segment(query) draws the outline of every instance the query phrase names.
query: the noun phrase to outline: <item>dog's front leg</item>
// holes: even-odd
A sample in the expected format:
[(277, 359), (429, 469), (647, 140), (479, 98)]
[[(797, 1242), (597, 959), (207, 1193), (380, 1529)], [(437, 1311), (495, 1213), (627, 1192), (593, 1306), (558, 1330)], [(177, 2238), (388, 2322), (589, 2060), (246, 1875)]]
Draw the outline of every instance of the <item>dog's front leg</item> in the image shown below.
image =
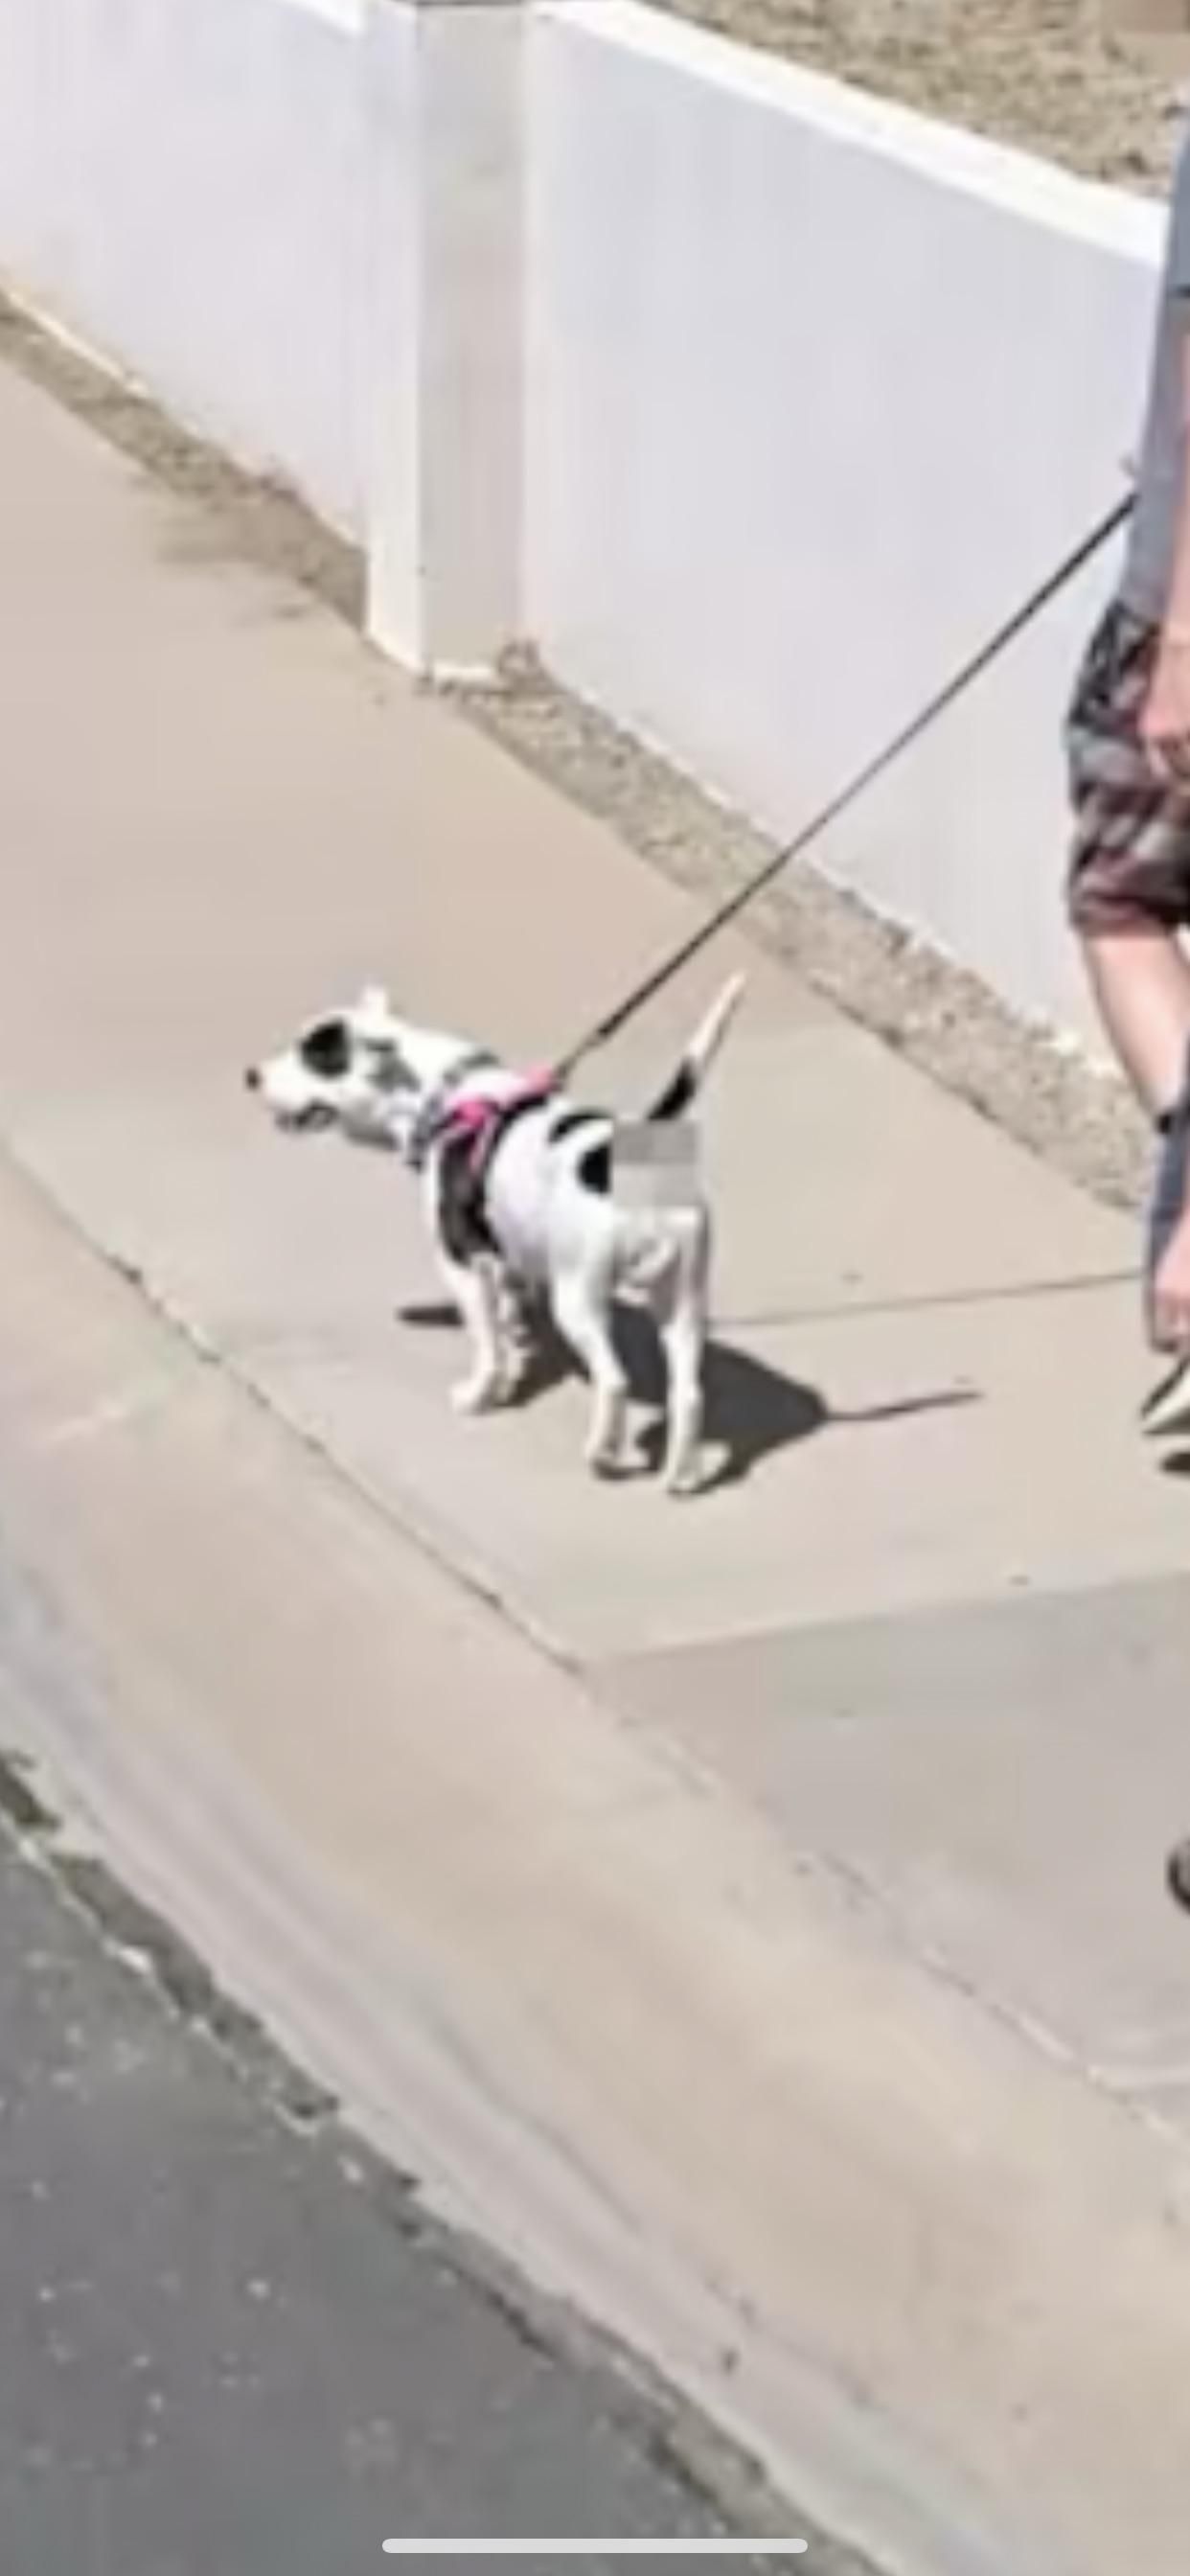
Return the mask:
[(470, 1248), (451, 1202), (451, 1168), (440, 1154), (431, 1157), (423, 1177), (423, 1199), (440, 1272), (472, 1345), (472, 1363), (468, 1374), (452, 1388), (451, 1403), (460, 1413), (478, 1413), (507, 1400), (509, 1385), (499, 1273), (502, 1267), (485, 1251)]
[(517, 1395), (525, 1380), (533, 1349), (533, 1332), (525, 1293), (520, 1283), (504, 1262), (494, 1265), (494, 1283), (503, 1399), (510, 1401)]
[(507, 1377), (501, 1335), (497, 1288), (490, 1263), (482, 1259), (466, 1264), (443, 1258), (443, 1274), (472, 1343), (472, 1365), (468, 1375), (452, 1388), (452, 1403), (457, 1411), (468, 1414), (481, 1412), (506, 1399)]

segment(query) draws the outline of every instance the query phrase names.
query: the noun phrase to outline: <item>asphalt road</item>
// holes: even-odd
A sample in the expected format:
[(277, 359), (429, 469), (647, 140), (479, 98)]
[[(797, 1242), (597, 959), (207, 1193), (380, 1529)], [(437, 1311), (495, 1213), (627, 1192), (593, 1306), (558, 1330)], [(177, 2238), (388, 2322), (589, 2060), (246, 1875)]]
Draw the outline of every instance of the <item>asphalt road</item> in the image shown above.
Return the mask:
[(454, 2242), (311, 2100), (307, 2122), (172, 2001), (61, 1880), (38, 1839), (25, 1843), (0, 1821), (0, 2563), (21, 2576), (346, 2576), (382, 2567), (386, 2535), (693, 2536), (725, 2528), (707, 2495), (668, 2451), (652, 2401), (602, 2350), (556, 2342)]

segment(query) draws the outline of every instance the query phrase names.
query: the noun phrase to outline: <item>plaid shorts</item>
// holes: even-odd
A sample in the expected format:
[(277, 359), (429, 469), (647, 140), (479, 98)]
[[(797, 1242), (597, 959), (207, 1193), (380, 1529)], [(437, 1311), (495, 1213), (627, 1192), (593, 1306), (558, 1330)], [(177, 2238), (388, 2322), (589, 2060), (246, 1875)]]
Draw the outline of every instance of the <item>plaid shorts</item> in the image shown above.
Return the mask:
[(1066, 747), (1075, 832), (1068, 884), (1069, 914), (1075, 929), (1088, 936), (1156, 929), (1171, 931), (1190, 925), (1190, 790), (1168, 787), (1153, 776), (1139, 730), (1156, 659), (1159, 631), (1116, 601), (1095, 631), (1079, 674), (1066, 726)]

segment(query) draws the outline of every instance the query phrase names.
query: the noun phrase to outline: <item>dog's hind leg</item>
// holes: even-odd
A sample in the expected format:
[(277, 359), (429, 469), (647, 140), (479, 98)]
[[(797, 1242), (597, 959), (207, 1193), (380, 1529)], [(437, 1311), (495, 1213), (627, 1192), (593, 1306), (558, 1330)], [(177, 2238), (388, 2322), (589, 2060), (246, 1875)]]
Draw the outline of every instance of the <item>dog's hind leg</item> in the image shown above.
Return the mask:
[(563, 1275), (554, 1285), (552, 1304), (558, 1330), (584, 1366), (593, 1390), (592, 1415), (585, 1450), (586, 1463), (597, 1473), (617, 1473), (627, 1466), (628, 1383), (611, 1334), (610, 1299), (594, 1288), (589, 1277), (576, 1272)]
[(701, 1448), (704, 1409), (703, 1384), (709, 1307), (710, 1223), (702, 1218), (681, 1246), (671, 1272), (654, 1293), (652, 1302), (665, 1357), (667, 1380), (667, 1431), (663, 1482), (670, 1493), (683, 1496), (697, 1492), (701, 1479)]

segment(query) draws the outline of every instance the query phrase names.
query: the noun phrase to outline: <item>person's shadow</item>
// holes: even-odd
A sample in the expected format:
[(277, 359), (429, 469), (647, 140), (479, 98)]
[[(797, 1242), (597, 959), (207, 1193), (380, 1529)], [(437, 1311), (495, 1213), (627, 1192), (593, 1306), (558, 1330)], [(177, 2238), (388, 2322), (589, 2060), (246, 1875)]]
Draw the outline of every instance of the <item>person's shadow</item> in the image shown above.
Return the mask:
[[(817, 1389), (777, 1369), (713, 1332), (708, 1342), (705, 1372), (705, 1439), (708, 1450), (721, 1452), (721, 1461), (699, 1488), (701, 1496), (743, 1482), (768, 1458), (832, 1427), (879, 1425), (981, 1402), (977, 1389), (956, 1385), (858, 1411), (835, 1411)], [(625, 1306), (617, 1309), (616, 1338), (628, 1375), (633, 1402), (651, 1415), (640, 1440), (643, 1463), (654, 1470), (660, 1465), (664, 1442), (664, 1366), (655, 1330), (641, 1311)], [(547, 1312), (532, 1317), (532, 1355), (514, 1405), (523, 1409), (578, 1372), (575, 1360), (553, 1327)], [(398, 1309), (401, 1326), (435, 1330), (457, 1329), (459, 1320), (452, 1306), (437, 1303)]]

